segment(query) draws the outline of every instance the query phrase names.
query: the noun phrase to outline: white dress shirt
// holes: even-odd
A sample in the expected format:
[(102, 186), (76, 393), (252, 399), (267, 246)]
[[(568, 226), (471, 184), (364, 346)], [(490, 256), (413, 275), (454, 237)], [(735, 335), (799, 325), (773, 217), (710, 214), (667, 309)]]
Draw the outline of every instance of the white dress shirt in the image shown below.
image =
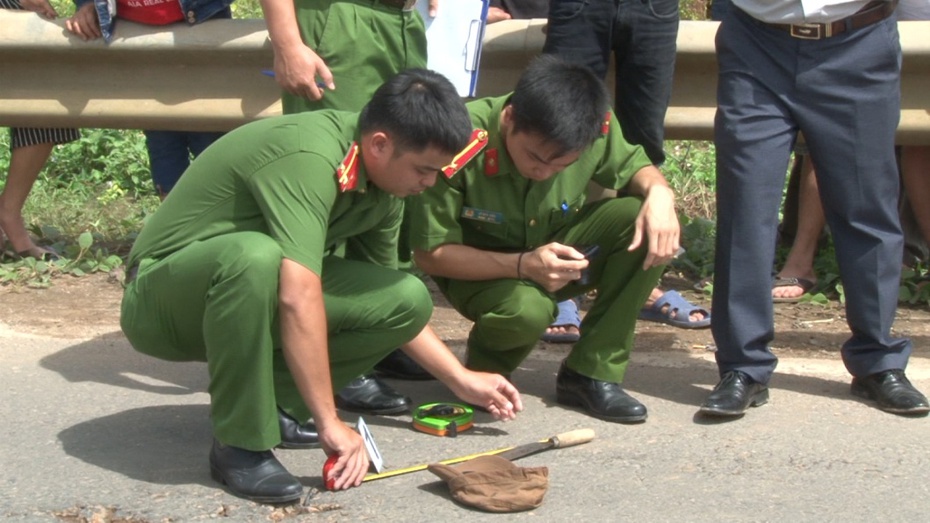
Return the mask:
[(733, 4), (754, 18), (763, 22), (787, 24), (820, 23), (826, 23), (836, 21), (848, 17), (863, 8), (871, 0), (732, 0)]

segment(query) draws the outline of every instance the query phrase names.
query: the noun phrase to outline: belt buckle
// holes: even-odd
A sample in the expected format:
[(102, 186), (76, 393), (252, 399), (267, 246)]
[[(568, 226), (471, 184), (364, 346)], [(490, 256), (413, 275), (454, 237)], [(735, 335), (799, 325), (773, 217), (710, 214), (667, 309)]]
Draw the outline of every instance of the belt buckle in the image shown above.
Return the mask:
[(832, 36), (832, 28), (830, 24), (808, 23), (804, 24), (790, 24), (790, 35), (795, 38), (809, 40), (818, 40)]
[(417, 0), (404, 0), (404, 4), (402, 10), (404, 11), (408, 11), (413, 10), (417, 2)]

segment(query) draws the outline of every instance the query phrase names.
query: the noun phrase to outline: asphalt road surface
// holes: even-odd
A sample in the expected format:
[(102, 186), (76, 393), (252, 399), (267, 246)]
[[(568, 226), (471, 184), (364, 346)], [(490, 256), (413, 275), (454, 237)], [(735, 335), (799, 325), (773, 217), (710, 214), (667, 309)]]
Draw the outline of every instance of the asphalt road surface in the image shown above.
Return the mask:
[[(516, 422), (502, 423), (478, 413), (475, 428), (454, 438), (440, 438), (411, 430), (410, 417), (366, 417), (389, 470), (533, 441), (577, 428), (593, 428), (597, 439), (585, 445), (538, 454), (518, 461), (517, 465), (549, 467), (550, 487), (541, 508), (505, 517), (532, 521), (926, 521), (930, 510), (930, 420), (889, 415), (849, 396), (849, 378), (838, 359), (784, 357), (772, 384), (771, 404), (751, 410), (743, 419), (716, 423), (696, 416), (697, 408), (717, 379), (712, 352), (646, 351), (635, 354), (627, 376), (626, 389), (649, 407), (649, 420), (639, 425), (620, 425), (599, 421), (554, 403), (554, 377), (564, 350), (548, 347), (536, 351), (513, 376), (527, 407)], [(0, 324), (0, 415), (0, 519), (17, 521), (120, 522), (203, 521), (466, 521), (502, 518), (460, 506), (451, 499), (445, 484), (426, 471), (364, 484), (345, 493), (318, 492), (301, 507), (277, 508), (258, 505), (233, 497), (210, 479), (207, 457), (211, 440), (204, 364), (163, 362), (135, 353), (116, 328), (83, 340), (19, 333)], [(322, 450), (277, 451), (277, 456), (312, 492), (321, 486)], [(418, 403), (454, 399), (441, 385), (391, 381)], [(930, 361), (924, 356), (912, 358), (908, 374), (919, 388), (930, 392)], [(344, 412), (343, 420), (354, 423), (358, 416)]]

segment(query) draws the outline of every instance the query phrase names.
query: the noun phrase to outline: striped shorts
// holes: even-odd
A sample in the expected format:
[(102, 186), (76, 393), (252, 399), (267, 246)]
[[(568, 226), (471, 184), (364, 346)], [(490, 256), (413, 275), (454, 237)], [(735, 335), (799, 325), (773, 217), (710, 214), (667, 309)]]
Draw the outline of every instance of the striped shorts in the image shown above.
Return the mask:
[(46, 143), (50, 143), (59, 144), (74, 141), (80, 138), (80, 134), (78, 129), (66, 128), (10, 128), (11, 142), (11, 149)]

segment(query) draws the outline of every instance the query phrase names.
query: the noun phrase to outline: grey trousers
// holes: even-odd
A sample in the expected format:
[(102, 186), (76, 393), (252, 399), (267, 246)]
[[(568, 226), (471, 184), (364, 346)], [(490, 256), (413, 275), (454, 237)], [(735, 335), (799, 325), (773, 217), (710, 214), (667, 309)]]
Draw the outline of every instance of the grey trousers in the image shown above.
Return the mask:
[(861, 376), (906, 366), (911, 349), (910, 340), (891, 338), (890, 331), (896, 311), (903, 241), (897, 210), (899, 183), (894, 156), (894, 133), (900, 117), (900, 47), (895, 16), (874, 24), (822, 40), (802, 40), (757, 21), (735, 7), (726, 16), (716, 36), (719, 73), (715, 138), (717, 150), (717, 223), (713, 334), (718, 348), (716, 356), (720, 373), (739, 369), (760, 383), (767, 383), (778, 361), (768, 347), (774, 336), (770, 270), (775, 247), (778, 210), (791, 148), (798, 132), (803, 131), (812, 156), (818, 160), (816, 173), (827, 221), (833, 234), (846, 301), (846, 316), (852, 334), (842, 347), (842, 358), (851, 375)]

